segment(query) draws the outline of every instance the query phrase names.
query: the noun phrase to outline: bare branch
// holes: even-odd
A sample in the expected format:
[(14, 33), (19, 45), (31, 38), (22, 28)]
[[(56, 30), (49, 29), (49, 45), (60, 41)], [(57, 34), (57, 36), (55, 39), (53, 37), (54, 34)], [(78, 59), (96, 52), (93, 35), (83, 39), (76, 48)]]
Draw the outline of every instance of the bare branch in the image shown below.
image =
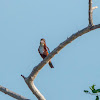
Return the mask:
[(32, 81), (33, 81), (39, 72), (48, 61), (56, 55), (54, 54), (56, 54), (63, 48), (77, 38), (82, 35), (95, 29), (100, 28), (100, 24), (96, 25), (95, 25), (91, 27), (89, 26), (79, 31), (74, 34), (73, 34), (63, 42), (59, 44), (59, 46), (54, 49), (47, 57), (36, 66), (34, 67), (31, 73), (28, 77), (29, 80)]
[(33, 82), (33, 80), (29, 80), (31, 79), (25, 77), (22, 75), (21, 75), (24, 79), (26, 83), (32, 92), (38, 99), (39, 100), (46, 100), (44, 97), (36, 87)]
[(30, 100), (28, 99), (27, 99), (24, 97), (16, 93), (11, 91), (4, 87), (0, 85), (0, 91), (16, 99), (21, 100)]
[(92, 4), (92, 0), (89, 0), (89, 26), (93, 26), (93, 18), (92, 14), (93, 14)]
[(30, 74), (27, 78), (22, 75), (21, 75), (24, 79), (26, 83), (32, 92), (38, 99), (39, 100), (46, 100), (44, 97), (35, 86), (33, 82), (34, 82), (34, 80), (38, 74), (39, 72), (48, 61), (52, 58), (62, 49), (67, 45), (80, 36), (81, 36), (86, 33), (96, 29), (99, 28), (100, 28), (100, 24), (92, 26), (89, 26), (79, 31), (74, 34), (73, 34), (63, 42), (59, 44), (60, 45), (56, 47), (47, 57), (36, 66), (35, 66)]
[(100, 24), (96, 25), (95, 25), (91, 27), (92, 26), (89, 26), (79, 31), (74, 34), (73, 34), (63, 42), (59, 44), (60, 45), (56, 47), (47, 57), (36, 66), (34, 67), (31, 73), (28, 77), (29, 80), (32, 81), (33, 81), (39, 72), (48, 61), (56, 55), (54, 54), (56, 54), (63, 48), (77, 38), (82, 35), (95, 29), (100, 28)]
[(92, 7), (92, 0), (89, 0), (89, 25), (85, 28), (73, 34), (63, 42), (58, 45), (47, 57), (36, 66), (35, 66), (30, 74), (27, 78), (22, 75), (21, 75), (24, 79), (26, 83), (32, 92), (38, 99), (39, 100), (46, 100), (44, 97), (35, 86), (34, 84), (34, 80), (38, 74), (39, 72), (43, 67), (47, 62), (48, 64), (48, 61), (52, 58), (57, 54), (59, 54), (57, 53), (67, 45), (80, 36), (82, 36), (82, 35), (87, 33), (88, 32), (89, 32), (98, 28), (100, 28), (100, 24), (96, 25), (93, 25), (93, 19), (92, 12), (93, 14), (93, 9), (96, 9), (98, 7), (96, 6), (97, 7)]

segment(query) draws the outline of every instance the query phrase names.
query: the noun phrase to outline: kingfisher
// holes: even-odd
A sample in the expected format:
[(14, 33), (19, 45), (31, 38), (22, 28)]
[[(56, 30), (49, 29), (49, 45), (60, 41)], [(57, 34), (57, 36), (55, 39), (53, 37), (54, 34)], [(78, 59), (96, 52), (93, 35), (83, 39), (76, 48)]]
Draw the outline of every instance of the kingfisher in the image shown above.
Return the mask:
[[(49, 56), (47, 55), (51, 52), (50, 51), (49, 49), (46, 45), (45, 39), (42, 38), (40, 41), (40, 45), (38, 49), (39, 54), (40, 54), (43, 59), (47, 56)], [(55, 68), (54, 67), (51, 61), (48, 62), (48, 63), (51, 68)]]

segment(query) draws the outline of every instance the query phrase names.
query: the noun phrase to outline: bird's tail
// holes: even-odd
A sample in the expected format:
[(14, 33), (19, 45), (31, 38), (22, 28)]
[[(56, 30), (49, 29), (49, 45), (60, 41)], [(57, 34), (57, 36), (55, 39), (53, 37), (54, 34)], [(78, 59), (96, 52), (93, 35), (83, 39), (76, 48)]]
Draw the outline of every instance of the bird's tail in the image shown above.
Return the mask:
[(51, 61), (49, 61), (49, 66), (52, 68), (54, 68), (53, 63), (52, 65)]

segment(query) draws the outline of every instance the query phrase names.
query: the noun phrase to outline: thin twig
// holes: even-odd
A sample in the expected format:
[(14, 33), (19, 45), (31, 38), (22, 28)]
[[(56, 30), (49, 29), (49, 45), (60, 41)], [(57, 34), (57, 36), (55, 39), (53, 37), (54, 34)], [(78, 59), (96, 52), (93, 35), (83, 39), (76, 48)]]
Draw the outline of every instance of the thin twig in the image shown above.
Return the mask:
[(88, 92), (86, 94), (94, 95), (99, 96), (100, 96), (100, 95), (96, 93), (92, 93)]
[(99, 7), (97, 6), (93, 7), (92, 8), (93, 11), (95, 9)]
[(92, 0), (89, 0), (89, 26), (93, 26), (93, 14), (92, 16), (93, 12), (92, 5)]

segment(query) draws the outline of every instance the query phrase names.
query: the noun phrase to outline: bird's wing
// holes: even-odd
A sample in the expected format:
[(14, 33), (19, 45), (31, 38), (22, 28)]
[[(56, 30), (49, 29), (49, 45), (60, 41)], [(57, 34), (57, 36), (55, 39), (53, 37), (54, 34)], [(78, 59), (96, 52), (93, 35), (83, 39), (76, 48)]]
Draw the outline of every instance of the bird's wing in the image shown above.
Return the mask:
[(47, 50), (50, 55), (50, 51), (48, 47), (47, 46)]
[(46, 55), (46, 57), (49, 53), (48, 46), (47, 48), (46, 44), (44, 44), (44, 55)]

